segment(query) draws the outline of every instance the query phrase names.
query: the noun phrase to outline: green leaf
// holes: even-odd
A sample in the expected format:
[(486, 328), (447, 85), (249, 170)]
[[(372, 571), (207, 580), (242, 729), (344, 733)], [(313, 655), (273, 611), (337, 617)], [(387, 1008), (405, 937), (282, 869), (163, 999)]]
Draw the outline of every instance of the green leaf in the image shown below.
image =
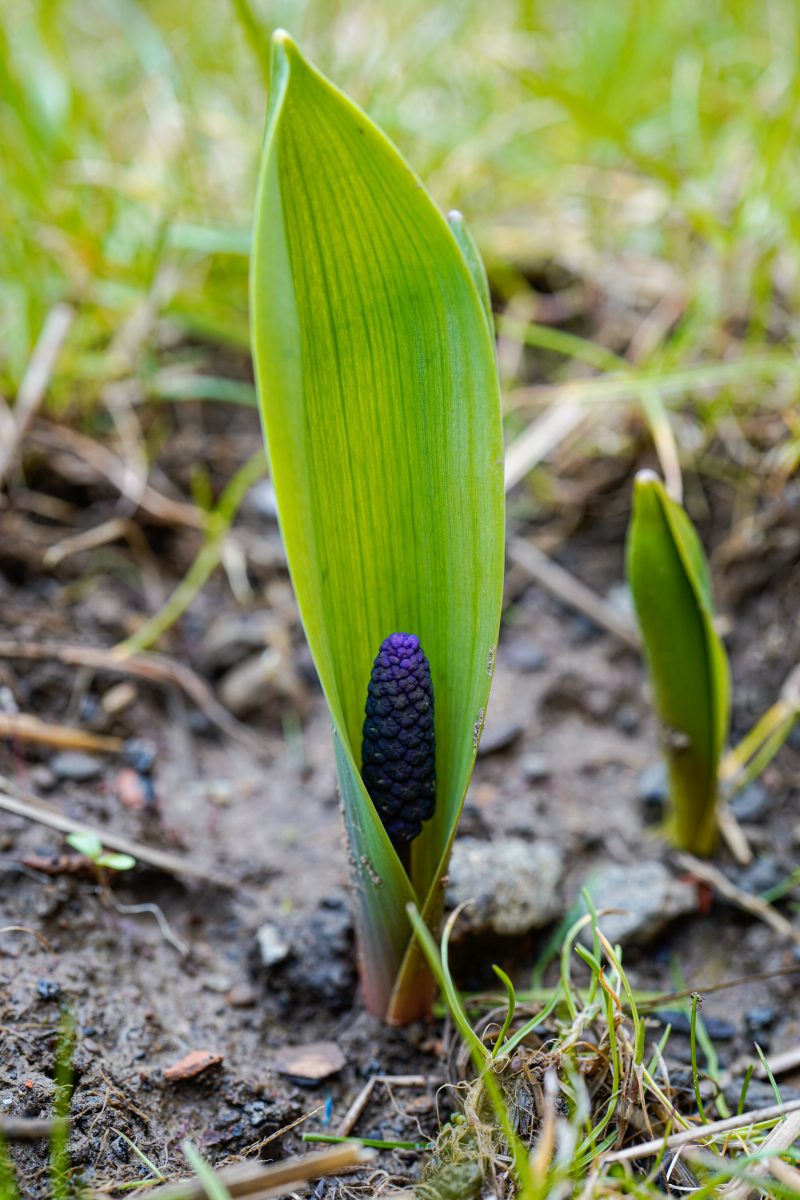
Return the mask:
[[(413, 950), (405, 905), (414, 900), (435, 926), (442, 903), (441, 879), (472, 768), (489, 689), (500, 614), (503, 560), (502, 432), (493, 340), (475, 270), (447, 222), (394, 147), (357, 107), (307, 63), (285, 33), (273, 40), (272, 84), (256, 208), (251, 277), (252, 340), (262, 415), (288, 561), (309, 644), (331, 712), (345, 819), (359, 892), (362, 981), (368, 1008), (394, 1020), (409, 1020), (425, 1011), (432, 991), (423, 957)], [(410, 880), (381, 824), (360, 778), (361, 735), (369, 670), (382, 640), (395, 630), (417, 633), (431, 665), (436, 708), (437, 800), (435, 815), (412, 846)]]
[(102, 842), (94, 833), (88, 832), (77, 832), (66, 835), (66, 842), (80, 854), (94, 861), (102, 854)]
[(192, 1143), (188, 1139), (181, 1142), (181, 1149), (188, 1163), (195, 1173), (205, 1193), (209, 1200), (232, 1200), (229, 1191)]
[(718, 764), (727, 738), (730, 703), (728, 659), (714, 627), (710, 577), (700, 541), (685, 511), (668, 496), (661, 481), (649, 470), (636, 477), (632, 517), (627, 546), (627, 572), (638, 619), (642, 632), (657, 712), (664, 731), (664, 751), (668, 766), (675, 841), (683, 848), (704, 856), (713, 852), (717, 831)]
[(136, 866), (136, 862), (135, 858), (128, 854), (115, 852), (104, 852), (98, 856), (95, 860), (97, 866), (106, 868), (117, 871), (126, 871), (131, 869)]

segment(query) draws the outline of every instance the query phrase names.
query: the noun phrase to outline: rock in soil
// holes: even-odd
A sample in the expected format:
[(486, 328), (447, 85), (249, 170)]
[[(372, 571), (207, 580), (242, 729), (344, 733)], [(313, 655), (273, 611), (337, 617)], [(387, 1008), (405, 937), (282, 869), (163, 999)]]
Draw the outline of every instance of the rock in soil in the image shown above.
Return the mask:
[(519, 760), (519, 768), (524, 778), (531, 783), (540, 782), (550, 777), (552, 772), (550, 762), (546, 755), (535, 752), (530, 752), (521, 756)]
[[(626, 864), (610, 863), (600, 867), (586, 883), (597, 910), (608, 909), (620, 909), (624, 911), (600, 917), (599, 925), (611, 944), (646, 944), (654, 939), (676, 918), (697, 911), (697, 894), (693, 885), (676, 877), (659, 861)], [(581, 940), (588, 945), (592, 942), (592, 930), (587, 927), (581, 933)]]
[(525, 639), (518, 639), (503, 647), (503, 653), (508, 664), (516, 670), (525, 673), (534, 673), (544, 670), (548, 661), (547, 654), (539, 645), (532, 641)]
[(256, 935), (259, 957), (261, 964), (268, 968), (285, 960), (290, 952), (290, 948), (287, 942), (276, 925), (271, 922), (265, 922), (258, 930)]
[(733, 797), (730, 803), (731, 810), (736, 818), (742, 823), (754, 823), (760, 821), (766, 813), (769, 803), (769, 795), (765, 787), (758, 782), (754, 782)]
[(49, 766), (59, 779), (77, 782), (87, 782), (97, 777), (102, 773), (103, 765), (99, 759), (92, 755), (79, 751), (61, 751), (53, 757)]
[(523, 732), (523, 726), (517, 721), (507, 721), (496, 724), (490, 724), (485, 727), (482, 733), (478, 749), (478, 757), (482, 758), (508, 749), (516, 742)]
[(765, 893), (783, 881), (787, 873), (773, 855), (767, 854), (758, 858), (748, 866), (731, 873), (735, 883), (743, 890), (754, 895)]
[(516, 936), (546, 925), (559, 917), (562, 911), (558, 888), (563, 874), (563, 854), (555, 844), (543, 841), (531, 843), (519, 838), (510, 838), (489, 842), (460, 837), (455, 843), (450, 867), (446, 904), (451, 909), (466, 901), (472, 901), (459, 920), (459, 932), (492, 932), (501, 936)]
[[(332, 1013), (347, 1008), (352, 1001), (356, 983), (353, 946), (353, 928), (349, 905), (349, 895), (342, 890), (333, 892), (323, 900), (311, 915), (278, 927), (270, 923), (260, 926), (257, 944), (257, 964), (266, 978), (269, 991), (277, 996), (286, 1011), (296, 1011), (298, 1007), (312, 1006)], [(279, 959), (275, 957), (285, 944), (288, 952)]]
[(754, 1006), (745, 1010), (744, 1016), (745, 1026), (746, 1030), (750, 1033), (756, 1033), (771, 1028), (777, 1018), (777, 1014), (776, 1009), (771, 1006), (764, 1005), (762, 1006)]
[(662, 819), (668, 800), (668, 778), (666, 766), (663, 761), (657, 761), (644, 768), (639, 774), (636, 784), (636, 795), (642, 809), (642, 813), (647, 823), (656, 823)]

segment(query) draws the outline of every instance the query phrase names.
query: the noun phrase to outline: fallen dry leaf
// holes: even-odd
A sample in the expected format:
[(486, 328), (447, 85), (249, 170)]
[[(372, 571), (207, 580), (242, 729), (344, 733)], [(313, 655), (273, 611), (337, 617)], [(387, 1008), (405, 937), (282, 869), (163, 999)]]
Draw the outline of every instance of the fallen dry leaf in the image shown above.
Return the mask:
[(225, 1055), (207, 1050), (194, 1050), (164, 1070), (164, 1078), (169, 1082), (180, 1082), (195, 1077), (211, 1067), (222, 1063)]

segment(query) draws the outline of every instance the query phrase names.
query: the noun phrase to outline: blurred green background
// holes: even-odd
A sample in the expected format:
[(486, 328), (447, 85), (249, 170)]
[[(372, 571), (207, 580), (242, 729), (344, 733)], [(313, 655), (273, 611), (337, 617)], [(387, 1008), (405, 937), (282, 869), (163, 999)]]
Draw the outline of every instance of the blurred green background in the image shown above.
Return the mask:
[[(51, 388), (51, 406), (89, 407), (110, 379), (134, 379), (144, 398), (207, 394), (247, 400), (247, 268), (249, 228), (269, 72), (269, 34), (280, 25), (388, 131), (443, 207), (459, 206), (472, 224), (487, 261), (508, 347), (500, 351), (505, 383), (557, 379), (622, 366), (649, 388), (686, 366), (725, 364), (710, 414), (777, 402), (784, 470), (797, 459), (794, 401), (800, 254), (800, 49), (796, 0), (451, 0), (7, 0), (0, 8), (0, 393), (11, 400), (48, 311), (60, 299), (70, 300), (78, 314)], [(681, 401), (693, 392), (690, 382), (666, 384), (663, 392)], [(556, 352), (554, 359), (526, 360), (523, 343)]]

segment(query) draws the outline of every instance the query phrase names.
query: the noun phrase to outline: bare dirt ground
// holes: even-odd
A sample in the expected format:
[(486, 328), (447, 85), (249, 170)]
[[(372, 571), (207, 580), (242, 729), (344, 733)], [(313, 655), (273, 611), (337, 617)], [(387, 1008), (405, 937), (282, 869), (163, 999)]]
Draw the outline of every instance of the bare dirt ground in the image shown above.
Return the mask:
[[(46, 1116), (51, 1111), (56, 1033), (61, 1005), (70, 1005), (77, 1025), (71, 1156), (87, 1185), (109, 1188), (149, 1176), (132, 1143), (170, 1179), (187, 1174), (179, 1142), (188, 1136), (214, 1164), (249, 1154), (271, 1159), (298, 1152), (302, 1131), (333, 1131), (370, 1074), (425, 1076), (422, 1086), (377, 1091), (355, 1130), (360, 1136), (423, 1141), (435, 1133), (437, 1088), (443, 1077), (441, 1024), (389, 1031), (361, 1011), (356, 988), (346, 866), (326, 713), (295, 613), (274, 521), (249, 500), (233, 534), (242, 554), (228, 563), (240, 600), (220, 570), (161, 646), (227, 696), (251, 738), (233, 741), (177, 688), (60, 662), (59, 646), (110, 647), (129, 634), (182, 577), (199, 545), (197, 535), (137, 514), (134, 534), (45, 566), (46, 550), (133, 509), (88, 463), (65, 451), (27, 461), (25, 478), (0, 516), (2, 639), (53, 647), (40, 662), (0, 656), (0, 708), (125, 739), (127, 749), (79, 767), (56, 750), (9, 737), (0, 746), (0, 766), (12, 794), (36, 793), (62, 814), (175, 853), (200, 870), (200, 879), (141, 865), (105, 886), (50, 862), (68, 851), (61, 834), (24, 818), (0, 813), (0, 1115)], [(639, 657), (512, 570), (485, 739), (503, 747), (479, 759), (465, 812), (464, 831), (484, 840), (508, 835), (555, 840), (567, 855), (561, 907), (566, 914), (591, 870), (606, 862), (674, 861), (655, 831), (637, 780), (659, 755)], [(800, 651), (799, 497), (759, 502), (754, 525), (732, 520), (732, 496), (722, 485), (713, 493), (704, 534), (714, 547), (720, 607), (727, 621), (735, 687), (734, 734), (741, 734), (773, 700)], [(696, 883), (697, 907), (646, 948), (625, 952), (633, 980), (643, 990), (671, 992), (679, 977), (702, 992), (723, 981), (796, 966), (793, 944)], [(623, 579), (623, 546), (631, 467), (611, 478), (596, 466), (601, 482), (566, 523), (557, 509), (538, 532), (558, 536), (557, 556), (576, 576), (613, 599)], [(202, 447), (217, 482), (254, 452), (260, 438), (255, 413), (189, 407), (154, 419), (149, 436), (162, 442), (156, 481), (184, 488)], [(778, 1050), (800, 1043), (800, 1000), (793, 974), (708, 994), (703, 1016), (716, 1023), (722, 1068), (751, 1052), (753, 1039)], [(722, 849), (717, 862), (739, 883), (761, 892), (792, 872), (800, 842), (800, 738), (795, 735), (763, 777), (763, 812), (746, 828), (756, 855), (753, 868), (739, 869)], [(502, 963), (523, 988), (552, 927), (520, 941), (482, 941), (456, 960), (464, 986), (488, 986), (492, 961)], [(338, 1043), (346, 1065), (327, 1079), (304, 1087), (272, 1065), (282, 1047), (321, 1040)], [(36, 1141), (13, 1149), (26, 1197), (46, 1196), (46, 1146)], [(421, 1155), (410, 1151), (383, 1155), (364, 1187), (415, 1177)], [(195, 1049), (224, 1056), (220, 1063), (181, 1083), (165, 1080), (164, 1070)], [(269, 969), (260, 962), (255, 934), (269, 922), (287, 954)], [(330, 1181), (308, 1193), (333, 1200), (342, 1185)], [(247, 676), (266, 642), (271, 659)], [(770, 1010), (754, 1035), (752, 1009)], [(517, 520), (511, 536), (530, 536), (532, 528)], [(539, 773), (529, 770), (534, 752), (545, 759)], [(800, 1080), (784, 1077), (787, 1097)]]

